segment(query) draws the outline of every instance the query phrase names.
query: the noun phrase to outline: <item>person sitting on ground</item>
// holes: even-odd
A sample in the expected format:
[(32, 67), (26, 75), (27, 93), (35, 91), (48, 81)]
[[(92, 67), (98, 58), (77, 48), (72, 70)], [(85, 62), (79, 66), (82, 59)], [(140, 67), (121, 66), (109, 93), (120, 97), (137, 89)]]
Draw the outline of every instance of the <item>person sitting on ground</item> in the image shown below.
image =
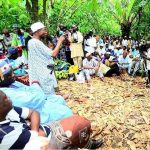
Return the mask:
[(22, 55), (22, 48), (20, 47), (18, 48), (17, 49), (18, 53), (18, 57), (15, 61), (18, 66), (22, 64), (27, 67), (28, 63), (28, 61), (24, 55)]
[(6, 59), (0, 60), (0, 90), (1, 90), (9, 97), (10, 97), (14, 105), (20, 107), (28, 107), (32, 109), (34, 109), (40, 113), (41, 117), (41, 123), (44, 123), (57, 120), (68, 117), (72, 116), (73, 114), (70, 108), (67, 106), (65, 101), (63, 97), (59, 95), (45, 95), (40, 86), (38, 82), (36, 80), (31, 86), (27, 86), (15, 80), (16, 79), (13, 73), (11, 66), (10, 66), (8, 58), (4, 58)]
[(99, 69), (99, 65), (98, 61), (96, 61), (93, 57), (91, 53), (87, 53), (86, 56), (86, 57), (83, 61), (83, 68), (85, 72), (87, 79), (88, 80), (92, 79), (91, 78), (91, 76), (95, 75), (99, 77), (102, 81), (104, 81), (104, 77), (102, 73)]
[(133, 47), (130, 52), (129, 55), (129, 56), (131, 60), (131, 70), (130, 74), (133, 76), (135, 76), (140, 67), (140, 55), (139, 50), (136, 49), (138, 48)]
[(100, 49), (97, 51), (99, 54), (101, 58), (103, 58), (105, 53), (106, 53), (104, 46), (104, 44), (102, 42), (100, 45)]
[(22, 31), (18, 25), (16, 23), (14, 26), (13, 24), (14, 32), (16, 33), (13, 34), (11, 46), (13, 47), (17, 47), (15, 48), (20, 47), (23, 49), (23, 55), (27, 58), (28, 57), (28, 53), (26, 49), (25, 48), (25, 40), (28, 36), (29, 34), (26, 32)]
[(120, 73), (118, 65), (116, 64), (111, 65), (111, 67), (109, 67), (102, 63), (100, 58), (98, 54), (99, 53), (94, 52), (96, 53), (93, 53), (93, 58), (97, 61), (99, 62), (100, 68), (99, 68), (101, 72), (102, 72), (104, 76), (109, 77), (110, 77), (114, 74), (116, 74), (118, 77), (120, 74)]
[(24, 107), (24, 108), (17, 107), (13, 106), (11, 101), (4, 92), (0, 91), (0, 121), (1, 127), (0, 134), (1, 132), (0, 141), (0, 149), (23, 149), (27, 143), (36, 138), (39, 136), (48, 137), (49, 141), (49, 143), (52, 147), (49, 148), (54, 149), (63, 149), (68, 148), (66, 149), (81, 148), (94, 149), (98, 148), (102, 145), (103, 141), (101, 140), (94, 140), (90, 139), (90, 132), (91, 128), (90, 121), (85, 118), (78, 116), (74, 116), (54, 122), (44, 124), (40, 125), (40, 117), (39, 113), (33, 110)]
[(123, 50), (120, 45), (116, 45), (116, 49), (114, 51), (115, 56), (118, 58), (121, 57), (119, 56), (123, 54)]
[(116, 65), (112, 65), (111, 68), (100, 62), (100, 68), (99, 68), (101, 72), (102, 72), (105, 77), (112, 77), (110, 76), (115, 75), (119, 76), (120, 74), (119, 67)]
[(112, 54), (110, 52), (106, 52), (103, 59), (102, 58), (102, 63), (111, 68), (111, 66), (114, 66), (112, 65), (117, 64), (118, 60), (116, 57), (110, 55)]
[(87, 40), (86, 38), (84, 45), (85, 43), (85, 47), (84, 50), (88, 53), (89, 52), (90, 53), (94, 53), (96, 49), (97, 45), (96, 43), (96, 39), (93, 35), (93, 31), (89, 31), (88, 35), (87, 36)]
[(13, 69), (15, 76), (23, 76), (27, 74), (26, 70), (25, 72), (24, 64), (25, 60), (24, 62), (22, 57), (20, 58), (22, 59), (21, 62), (19, 62), (20, 57), (17, 56), (19, 56), (18, 53), (18, 49), (14, 47), (10, 47), (8, 50), (8, 55), (7, 55)]
[(131, 71), (131, 60), (128, 55), (126, 51), (124, 51), (122, 56), (119, 57), (118, 62), (119, 66), (121, 70), (127, 70), (129, 75)]
[(5, 44), (6, 49), (10, 48), (11, 46), (11, 45), (13, 34), (8, 31), (10, 30), (4, 29), (3, 32), (4, 46)]

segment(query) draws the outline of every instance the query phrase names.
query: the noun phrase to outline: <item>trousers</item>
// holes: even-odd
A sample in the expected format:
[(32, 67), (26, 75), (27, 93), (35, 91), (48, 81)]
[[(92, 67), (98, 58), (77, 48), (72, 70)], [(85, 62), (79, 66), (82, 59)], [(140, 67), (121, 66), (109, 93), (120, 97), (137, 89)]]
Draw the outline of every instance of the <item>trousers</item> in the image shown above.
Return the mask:
[(82, 66), (82, 57), (78, 56), (79, 57), (74, 57), (73, 59), (74, 65), (78, 66), (79, 70)]

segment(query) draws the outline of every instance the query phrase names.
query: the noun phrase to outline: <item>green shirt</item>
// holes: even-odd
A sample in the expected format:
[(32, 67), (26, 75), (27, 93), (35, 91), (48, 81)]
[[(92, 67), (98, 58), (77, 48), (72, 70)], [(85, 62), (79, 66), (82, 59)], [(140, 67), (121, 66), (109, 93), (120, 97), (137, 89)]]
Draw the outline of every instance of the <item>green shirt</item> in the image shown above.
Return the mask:
[(16, 35), (18, 34), (13, 34), (13, 36), (11, 46), (15, 47), (18, 46), (24, 46), (25, 44), (25, 38), (27, 38), (29, 34), (27, 32), (23, 32), (23, 35), (21, 36)]

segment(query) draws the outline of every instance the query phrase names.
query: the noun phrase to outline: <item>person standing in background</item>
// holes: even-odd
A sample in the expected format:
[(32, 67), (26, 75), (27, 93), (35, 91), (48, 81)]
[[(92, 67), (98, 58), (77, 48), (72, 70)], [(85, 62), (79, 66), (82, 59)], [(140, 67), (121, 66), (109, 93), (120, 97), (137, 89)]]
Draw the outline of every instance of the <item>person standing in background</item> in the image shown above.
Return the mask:
[(78, 31), (78, 29), (76, 25), (73, 25), (72, 28), (72, 32), (71, 36), (69, 36), (70, 45), (71, 55), (72, 60), (73, 58), (74, 65), (78, 66), (79, 69), (81, 69), (82, 63), (82, 58), (84, 55), (82, 46), (83, 38), (82, 34)]

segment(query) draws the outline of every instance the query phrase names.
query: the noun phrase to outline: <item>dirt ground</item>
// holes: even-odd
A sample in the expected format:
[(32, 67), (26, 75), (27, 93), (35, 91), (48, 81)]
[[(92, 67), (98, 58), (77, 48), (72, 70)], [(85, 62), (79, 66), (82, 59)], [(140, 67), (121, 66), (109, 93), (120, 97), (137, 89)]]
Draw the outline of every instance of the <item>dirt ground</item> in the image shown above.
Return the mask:
[(93, 133), (92, 131), (92, 138), (100, 138), (104, 139), (104, 145), (99, 149), (106, 150), (150, 150), (150, 89), (146, 88), (144, 84), (145, 79), (140, 77), (132, 78), (126, 75), (121, 78), (115, 77), (109, 78), (105, 78), (105, 82), (100, 81), (98, 78), (93, 78), (91, 84), (80, 84), (74, 81), (69, 81), (65, 80), (59, 81), (60, 90), (65, 93), (70, 93), (71, 95), (67, 102), (69, 106), (73, 111), (74, 113), (87, 118), (91, 121)]

